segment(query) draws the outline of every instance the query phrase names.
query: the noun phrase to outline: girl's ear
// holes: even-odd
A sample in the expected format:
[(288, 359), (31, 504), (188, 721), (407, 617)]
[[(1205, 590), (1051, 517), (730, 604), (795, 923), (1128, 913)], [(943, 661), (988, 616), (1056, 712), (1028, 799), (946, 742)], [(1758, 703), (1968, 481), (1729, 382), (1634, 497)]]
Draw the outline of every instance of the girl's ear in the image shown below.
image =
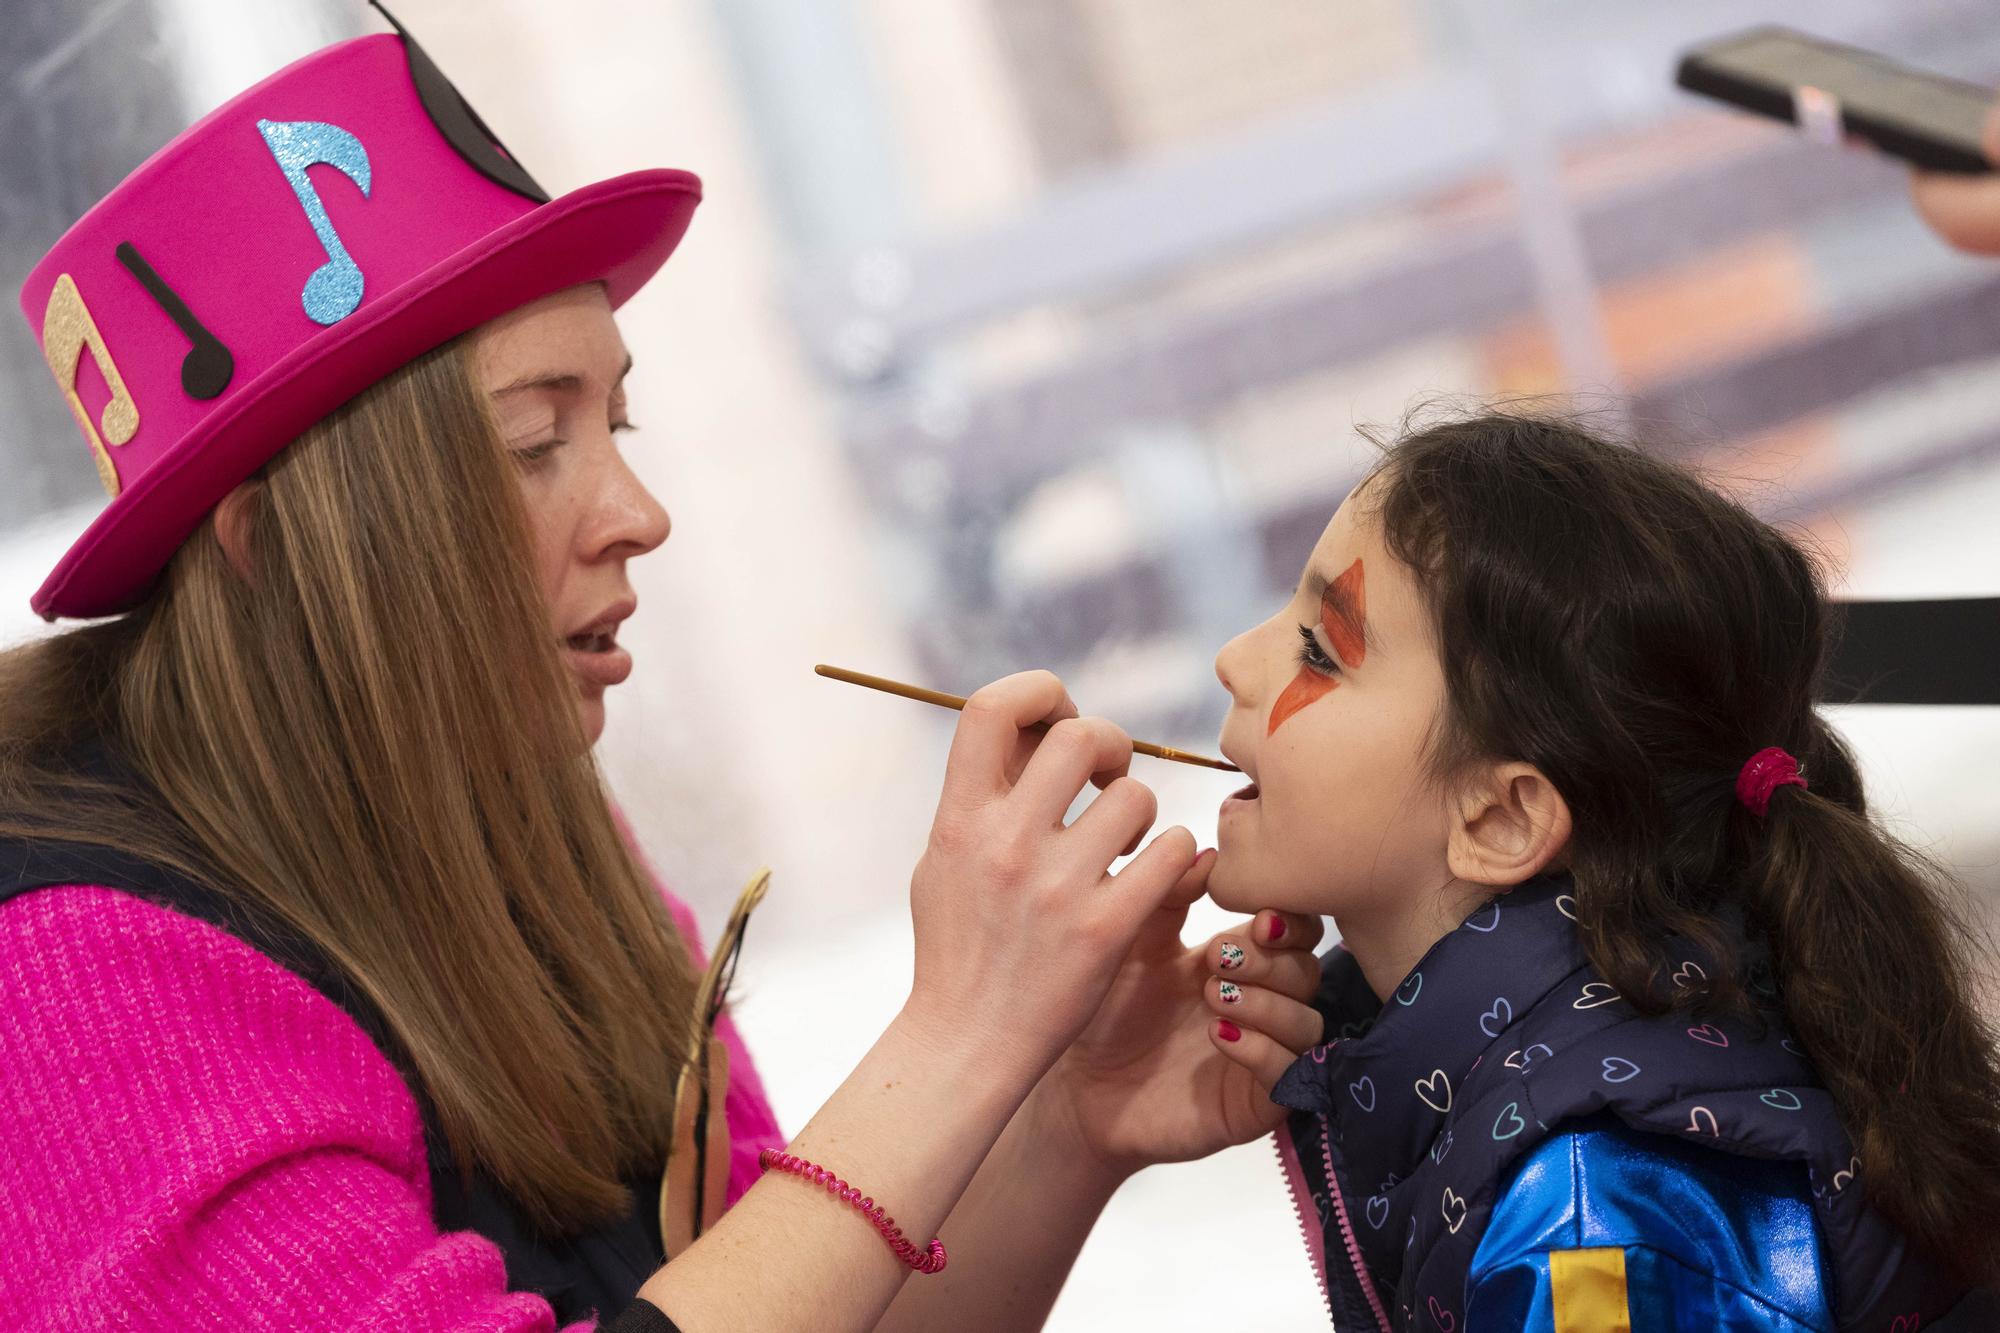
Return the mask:
[(1568, 804), (1551, 781), (1533, 765), (1515, 762), (1495, 766), (1484, 780), (1468, 789), (1459, 802), (1458, 819), (1450, 831), (1447, 848), (1448, 869), (1457, 879), (1499, 890), (1510, 889), (1552, 866), (1566, 864), (1566, 849), (1573, 829)]
[(253, 582), (254, 576), (250, 545), (251, 505), (261, 484), (260, 479), (252, 478), (236, 486), (218, 503), (214, 515), (214, 526), (217, 539), (230, 566), (246, 583)]

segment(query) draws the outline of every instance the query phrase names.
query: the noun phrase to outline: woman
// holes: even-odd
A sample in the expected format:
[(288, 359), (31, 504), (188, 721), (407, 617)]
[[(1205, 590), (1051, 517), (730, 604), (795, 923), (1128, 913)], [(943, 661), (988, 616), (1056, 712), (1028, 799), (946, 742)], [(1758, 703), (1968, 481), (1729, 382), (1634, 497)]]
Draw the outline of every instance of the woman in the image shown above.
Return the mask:
[[(911, 881), (918, 953), (910, 1002), (784, 1155), (747, 1063), (725, 1095), (697, 955), (624, 841), (590, 758), (606, 690), (631, 669), (616, 630), (633, 609), (625, 564), (665, 540), (668, 519), (616, 452), (629, 358), (611, 313), (665, 260), (690, 218), (699, 184), (681, 172), (641, 171), (549, 200), (408, 38), (381, 35), (329, 47), (252, 88), (174, 140), (72, 228), (28, 278), (23, 304), (113, 499), (35, 595), (44, 616), (112, 617), (0, 657), (0, 1091), (9, 1106), (0, 1300), (23, 1328), (381, 1327), (690, 1329), (1036, 1326), (1111, 1190), (1145, 1163), (1198, 1156), (1273, 1128), (1272, 1080), (1320, 1031), (1309, 1009), (1317, 923), (1267, 913), (1199, 951), (1181, 948), (1177, 931), (1214, 858), (1171, 829), (1109, 875), (1153, 823), (1152, 794), (1127, 776), (1129, 738), (1076, 710), (1047, 673), (1011, 677), (975, 694), (956, 733), (930, 844)], [(1091, 780), (1105, 789), (1068, 827), (1063, 814)], [(811, 1179), (759, 1179), (760, 1163)]]

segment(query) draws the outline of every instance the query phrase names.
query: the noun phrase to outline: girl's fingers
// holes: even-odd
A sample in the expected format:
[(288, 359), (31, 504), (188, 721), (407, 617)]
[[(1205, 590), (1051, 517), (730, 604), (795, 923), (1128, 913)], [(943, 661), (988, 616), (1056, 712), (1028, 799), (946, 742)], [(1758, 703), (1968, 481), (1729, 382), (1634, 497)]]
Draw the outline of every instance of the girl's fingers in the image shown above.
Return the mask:
[[(1211, 1044), (1231, 1061), (1248, 1069), (1262, 1088), (1270, 1089), (1298, 1058), (1297, 1053), (1284, 1047), (1267, 1035), (1229, 1018), (1211, 1018), (1206, 1022)], [(1282, 1111), (1274, 1105), (1274, 1116)]]
[(1315, 915), (1309, 916), (1266, 909), (1256, 915), (1249, 929), (1251, 939), (1265, 947), (1311, 950), (1319, 943), (1324, 931), (1323, 919)]
[(1222, 978), (1211, 978), (1204, 986), (1204, 996), (1209, 1008), (1218, 1018), (1227, 1019), (1246, 1031), (1261, 1032), (1288, 1050), (1293, 1058), (1322, 1039), (1324, 1020), (1318, 1012), (1307, 1005), (1261, 987), (1247, 987)]
[(1225, 932), (1213, 938), (1205, 949), (1206, 968), (1212, 975), (1243, 985), (1262, 986), (1301, 1001), (1309, 1000), (1317, 990), (1321, 974), (1319, 962), (1309, 950), (1258, 945), (1247, 930)]

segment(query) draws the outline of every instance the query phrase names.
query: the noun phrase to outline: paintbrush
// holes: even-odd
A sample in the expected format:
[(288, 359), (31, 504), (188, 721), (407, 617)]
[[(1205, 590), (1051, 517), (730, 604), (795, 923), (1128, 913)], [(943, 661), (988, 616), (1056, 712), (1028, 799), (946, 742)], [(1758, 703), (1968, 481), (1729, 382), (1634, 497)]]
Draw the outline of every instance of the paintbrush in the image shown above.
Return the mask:
[[(947, 693), (824, 664), (815, 666), (816, 675), (955, 710), (962, 710), (966, 702), (964, 698)], [(1141, 741), (1133, 741), (1134, 752), (1167, 760), (1231, 772), (1241, 772), (1238, 767), (1225, 761)]]

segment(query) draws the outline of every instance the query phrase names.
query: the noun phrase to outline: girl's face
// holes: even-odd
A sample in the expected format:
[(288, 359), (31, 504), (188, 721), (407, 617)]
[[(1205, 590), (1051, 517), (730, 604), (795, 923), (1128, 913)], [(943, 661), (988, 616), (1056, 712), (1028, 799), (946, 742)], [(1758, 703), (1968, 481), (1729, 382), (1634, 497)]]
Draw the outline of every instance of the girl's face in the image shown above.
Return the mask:
[(1271, 908), (1339, 917), (1344, 930), (1402, 914), (1449, 882), (1447, 800), (1428, 786), (1421, 770), (1430, 728), (1445, 704), (1444, 681), (1427, 615), (1412, 575), (1385, 550), (1360, 487), (1342, 503), (1312, 552), (1292, 600), (1270, 619), (1229, 642), (1216, 657), (1216, 673), (1234, 702), (1222, 730), (1221, 748), (1254, 784), (1223, 804), (1209, 894), (1224, 908), (1247, 911)]
[(631, 365), (602, 286), (593, 283), (559, 292), (494, 319), (475, 335), (475, 359), (480, 383), (492, 398), (508, 451), (516, 466), (529, 518), (535, 564), (579, 697), (580, 721), (592, 743), (604, 730), (603, 691), (630, 675), (632, 658), (615, 640), (619, 624), (637, 609), (625, 563), (659, 546), (669, 536), (670, 517), (629, 468), (613, 436), (629, 428), (623, 381)]

